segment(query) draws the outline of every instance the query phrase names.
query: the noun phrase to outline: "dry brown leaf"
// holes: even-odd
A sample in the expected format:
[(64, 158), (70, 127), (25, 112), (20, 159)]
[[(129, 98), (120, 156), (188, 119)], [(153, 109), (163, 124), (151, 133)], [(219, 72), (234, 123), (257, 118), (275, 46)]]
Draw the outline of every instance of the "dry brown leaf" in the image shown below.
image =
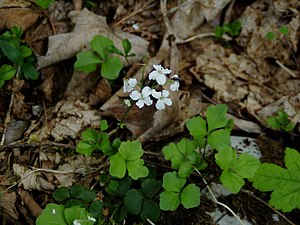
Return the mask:
[(0, 10), (0, 31), (6, 29), (10, 29), (14, 26), (20, 26), (24, 32), (26, 29), (34, 24), (40, 15), (39, 13), (29, 8), (3, 8), (1, 9)]
[(3, 210), (6, 214), (10, 215), (13, 219), (18, 220), (18, 212), (16, 208), (15, 209), (16, 197), (16, 193), (14, 192), (5, 192), (1, 194), (0, 201), (0, 206), (1, 210)]
[[(69, 33), (59, 34), (49, 37), (48, 50), (46, 55), (38, 57), (38, 68), (42, 68), (53, 64), (70, 58), (76, 55), (80, 51), (87, 47), (94, 36), (99, 35), (105, 36), (113, 41), (116, 46), (120, 49), (122, 49), (122, 40), (126, 38), (132, 43), (132, 52), (136, 53), (135, 57), (130, 57), (129, 61), (138, 61), (144, 57), (147, 53), (148, 42), (141, 38), (118, 30), (113, 30), (107, 25), (105, 17), (100, 16), (95, 14), (85, 8), (81, 11), (72, 11), (69, 13), (69, 17), (75, 25), (74, 30)], [(121, 60), (125, 60), (122, 57)]]
[(56, 120), (54, 125), (50, 132), (57, 142), (62, 140), (67, 137), (76, 138), (79, 132), (83, 130), (83, 128), (89, 125), (93, 127), (98, 127), (100, 120), (100, 115), (96, 115), (98, 114), (96, 110), (91, 110), (89, 106), (85, 103), (79, 101), (79, 100), (75, 102), (73, 101), (64, 101), (58, 102), (55, 108), (55, 111), (57, 114)]
[(32, 216), (34, 216), (36, 219), (41, 213), (42, 209), (36, 202), (30, 194), (30, 193), (22, 189), (20, 189), (19, 192), (21, 199), (24, 204), (29, 210)]

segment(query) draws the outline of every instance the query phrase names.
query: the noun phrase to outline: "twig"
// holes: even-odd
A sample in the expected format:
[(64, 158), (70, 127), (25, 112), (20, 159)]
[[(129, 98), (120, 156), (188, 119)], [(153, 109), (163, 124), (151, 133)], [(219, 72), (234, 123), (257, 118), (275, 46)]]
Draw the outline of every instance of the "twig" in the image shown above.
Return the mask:
[(268, 207), (280, 216), (287, 222), (292, 225), (297, 225), (291, 221), (287, 218), (281, 213), (277, 210), (271, 206), (266, 202), (260, 198), (256, 196), (250, 191), (242, 189), (240, 190), (245, 193), (246, 193), (257, 200), (263, 204)]
[(156, 224), (154, 223), (153, 223), (148, 217), (146, 220), (149, 224), (154, 225)]
[(213, 201), (217, 204), (222, 206), (228, 210), (242, 225), (246, 225), (241, 220), (237, 214), (228, 206), (223, 203), (219, 202), (213, 193), (207, 182), (203, 177), (199, 170), (195, 169), (196, 172), (201, 176), (203, 181), (212, 197)]
[(2, 145), (0, 146), (0, 150), (5, 149), (18, 148), (23, 147), (61, 147), (74, 149), (77, 147), (72, 145), (67, 144), (63, 144), (54, 142), (43, 142), (45, 143), (40, 143), (24, 144), (14, 144)]
[(0, 144), (1, 147), (4, 143), (7, 130), (7, 127), (10, 122), (11, 118), (11, 115), (10, 117), (12, 107), (14, 100), (14, 93), (12, 93), (9, 106), (8, 111), (7, 111), (5, 120), (4, 124), (4, 128)]
[(293, 77), (297, 77), (290, 69), (285, 66), (278, 60), (274, 61), (284, 70), (288, 73)]

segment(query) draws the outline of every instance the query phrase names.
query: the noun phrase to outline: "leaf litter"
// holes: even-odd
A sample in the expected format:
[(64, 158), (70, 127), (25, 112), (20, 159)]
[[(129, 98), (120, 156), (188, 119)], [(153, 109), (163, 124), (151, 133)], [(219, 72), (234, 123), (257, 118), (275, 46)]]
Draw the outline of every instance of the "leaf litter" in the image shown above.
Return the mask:
[[(152, 106), (141, 110), (135, 107), (129, 112), (124, 122), (131, 135), (145, 143), (151, 140), (165, 140), (184, 131), (186, 121), (196, 115), (203, 114), (207, 106), (207, 100), (211, 103), (226, 103), (233, 108), (236, 127), (251, 133), (260, 133), (265, 126), (265, 119), (283, 109), (295, 124), (300, 122), (299, 78), (299, 60), (297, 56), (299, 41), (299, 1), (290, 1), (274, 0), (272, 6), (265, 0), (242, 4), (231, 0), (199, 1), (178, 1), (178, 4), (161, 0), (160, 5), (152, 1), (134, 4), (130, 0), (129, 5), (133, 6), (133, 11), (128, 10), (126, 3), (120, 2), (114, 19), (120, 19), (116, 26), (112, 26), (106, 22), (107, 18), (85, 8), (80, 11), (70, 11), (70, 6), (62, 5), (64, 18), (58, 21), (44, 17), (44, 24), (49, 24), (47, 29), (36, 21), (42, 15), (32, 10), (27, 2), (19, 1), (13, 18), (11, 19), (6, 7), (1, 1), (0, 22), (0, 31), (17, 23), (26, 31), (26, 40), (33, 48), (38, 59), (37, 67), (44, 72), (43, 82), (49, 90), (47, 99), (52, 101), (53, 107), (43, 107), (46, 123), (41, 124), (37, 119), (27, 130), (34, 131), (40, 138), (40, 142), (50, 138), (56, 142), (68, 142), (73, 144), (86, 127), (98, 127), (101, 117), (112, 117), (120, 121), (126, 109), (123, 104), (123, 100), (128, 97), (123, 91), (106, 80), (100, 79), (96, 73), (88, 74), (73, 72), (72, 78), (64, 80), (66, 89), (60, 93), (65, 99), (58, 101), (51, 99), (57, 81), (52, 77), (61, 75), (52, 70), (51, 83), (47, 78), (49, 69), (61, 63), (66, 63), (82, 50), (88, 49), (90, 40), (98, 34), (108, 37), (120, 48), (122, 39), (127, 38), (131, 41), (135, 55), (131, 58), (128, 67), (133, 67), (147, 59), (145, 70), (146, 76), (151, 72), (153, 64), (162, 64), (183, 77), (182, 90), (172, 95), (173, 106), (163, 111), (156, 111)], [(85, 181), (90, 186), (94, 178), (86, 175), (103, 162), (94, 158), (88, 159), (82, 156), (68, 158), (63, 154), (58, 155), (65, 160), (51, 160), (51, 154), (47, 151), (43, 157), (45, 168), (51, 170), (55, 168), (62, 174), (37, 172), (23, 165), (14, 163), (12, 173), (22, 179), (19, 185), (27, 191), (34, 190), (47, 191), (52, 190), (57, 186), (70, 186), (78, 181), (80, 174), (87, 177)], [(213, 28), (222, 22), (222, 13), (226, 13), (225, 20), (238, 19), (242, 24), (241, 34), (235, 39), (238, 48), (225, 48), (222, 42), (214, 37)], [(13, 114), (24, 120), (30, 111), (21, 110), (28, 99), (19, 90), (19, 108), (16, 104)], [(12, 200), (8, 212), (14, 219), (18, 216)], [(133, 70), (132, 77), (142, 80), (142, 70)], [(275, 40), (269, 41), (265, 37), (270, 30), (277, 35)], [(282, 24), (289, 29), (287, 35), (281, 34), (278, 30)], [(241, 112), (248, 112), (256, 121), (244, 117)], [(49, 37), (48, 46), (43, 42)], [(55, 29), (51, 28), (52, 21)], [(101, 109), (94, 109), (97, 105)], [(22, 139), (21, 135), (15, 139)], [(35, 28), (30, 31), (35, 23)], [(38, 208), (33, 211), (38, 213)], [(25, 135), (23, 142), (27, 140)]]

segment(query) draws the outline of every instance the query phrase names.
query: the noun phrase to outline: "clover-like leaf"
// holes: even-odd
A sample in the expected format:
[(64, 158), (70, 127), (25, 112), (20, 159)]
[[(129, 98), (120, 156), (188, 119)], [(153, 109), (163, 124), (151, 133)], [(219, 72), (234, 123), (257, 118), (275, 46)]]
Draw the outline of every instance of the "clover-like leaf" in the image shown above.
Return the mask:
[(114, 45), (113, 41), (101, 35), (96, 35), (90, 43), (91, 47), (101, 58), (101, 59), (105, 61), (110, 53), (111, 53), (111, 50), (110, 50)]
[(241, 154), (239, 158), (238, 158), (235, 150), (230, 147), (226, 146), (219, 150), (219, 152), (215, 155), (216, 163), (220, 166), (223, 171), (221, 175), (220, 179), (222, 183), (227, 189), (233, 193), (238, 193), (244, 184), (243, 178), (250, 178), (254, 177), (255, 173), (260, 166), (260, 161), (254, 157), (246, 153)]
[(65, 209), (63, 205), (58, 205), (53, 203), (49, 203), (46, 207), (42, 212), (40, 216), (38, 217), (36, 221), (36, 225), (68, 225), (67, 221), (65, 219), (64, 213)]
[(180, 198), (181, 196), (181, 202), (183, 206), (187, 209), (196, 207), (200, 205), (200, 189), (194, 184), (189, 184), (183, 189)]
[(147, 167), (144, 166), (144, 161), (141, 159), (137, 159), (127, 162), (127, 166), (128, 174), (132, 179), (136, 180), (142, 177), (146, 177), (147, 176), (149, 172)]
[(284, 159), (287, 170), (275, 164), (267, 163), (263, 163), (257, 171), (255, 176), (253, 179), (253, 186), (261, 191), (273, 191), (269, 203), (276, 208), (280, 209), (284, 212), (289, 212), (296, 208), (300, 208), (300, 201), (299, 203), (300, 195), (300, 163), (299, 159), (300, 157), (300, 153), (294, 149), (287, 148), (285, 152), (285, 157)]
[(225, 104), (218, 104), (220, 105), (213, 106), (209, 106), (206, 111), (206, 115), (208, 126), (208, 133), (209, 133), (214, 130), (221, 128), (224, 128), (228, 122), (229, 119), (226, 116), (226, 115), (228, 108)]
[(169, 191), (165, 191), (160, 194), (160, 201), (159, 205), (161, 210), (169, 210), (173, 211), (177, 209), (180, 204), (180, 193)]
[(57, 189), (52, 193), (53, 198), (57, 201), (63, 201), (69, 198), (70, 198), (70, 193), (68, 188), (66, 187), (61, 187)]
[(134, 189), (130, 189), (126, 194), (124, 200), (125, 206), (127, 211), (132, 214), (137, 215), (141, 212), (144, 199), (144, 197), (142, 193), (138, 190)]
[(121, 154), (118, 153), (110, 157), (110, 166), (109, 171), (110, 175), (115, 176), (113, 177), (123, 178), (125, 176), (126, 172), (126, 163)]
[(146, 220), (148, 217), (151, 221), (156, 222), (158, 220), (160, 212), (160, 209), (157, 203), (151, 200), (152, 199), (145, 198), (142, 209), (141, 214), (140, 212), (140, 217), (142, 220)]
[(188, 120), (186, 124), (187, 128), (192, 136), (195, 137), (203, 138), (207, 135), (207, 131), (206, 122), (202, 117), (198, 116), (196, 117), (194, 117)]
[(181, 191), (186, 182), (186, 179), (178, 176), (176, 172), (168, 172), (164, 174), (163, 179), (163, 183), (162, 185), (164, 189), (168, 191), (179, 192)]
[(119, 75), (121, 70), (122, 70), (123, 66), (123, 64), (119, 58), (114, 56), (106, 59), (107, 60), (103, 62), (101, 68), (101, 73), (102, 77), (103, 77), (107, 79), (112, 80), (116, 79)]
[(68, 224), (75, 224), (74, 221), (77, 221), (81, 223), (79, 224), (86, 225), (93, 225), (94, 223), (94, 222), (89, 220), (88, 217), (88, 213), (85, 209), (85, 208), (78, 206), (74, 206), (70, 208), (66, 208), (64, 214), (65, 214), (65, 218)]
[(212, 132), (208, 135), (208, 139), (207, 140), (209, 145), (214, 149), (218, 150), (224, 147), (225, 146), (231, 146), (230, 133), (230, 131), (223, 129), (219, 129), (221, 130), (216, 130)]
[(77, 59), (74, 65), (75, 70), (86, 72), (88, 73), (96, 70), (98, 64), (102, 62), (93, 52), (89, 51), (85, 51), (83, 52), (79, 52), (77, 55)]

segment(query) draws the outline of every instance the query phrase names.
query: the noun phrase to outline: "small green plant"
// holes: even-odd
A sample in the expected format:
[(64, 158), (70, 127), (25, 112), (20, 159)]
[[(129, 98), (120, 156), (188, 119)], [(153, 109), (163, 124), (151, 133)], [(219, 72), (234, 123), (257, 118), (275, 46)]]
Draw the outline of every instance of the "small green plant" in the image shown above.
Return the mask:
[(277, 32), (271, 32), (271, 31), (266, 34), (265, 38), (270, 41), (274, 40), (281, 37), (280, 36), (280, 35), (287, 36), (289, 32), (287, 27), (285, 26), (281, 26), (278, 30)]
[(101, 35), (97, 35), (92, 39), (90, 43), (91, 49), (90, 51), (85, 51), (77, 53), (77, 60), (75, 63), (74, 68), (79, 71), (87, 72), (87, 73), (95, 71), (98, 65), (101, 65), (101, 76), (107, 79), (112, 80), (116, 79), (119, 75), (119, 74), (123, 67), (123, 64), (119, 58), (112, 54), (117, 54), (125, 57), (125, 59), (133, 55), (129, 53), (131, 49), (131, 43), (126, 39), (122, 41), (123, 52), (116, 48), (113, 42), (109, 39)]
[(181, 204), (187, 209), (191, 208), (196, 207), (200, 204), (200, 189), (194, 184), (189, 184), (185, 186), (186, 182), (186, 178), (185, 178), (178, 176), (177, 172), (169, 172), (164, 174), (163, 180), (163, 184), (162, 185), (165, 191), (160, 194), (160, 209), (165, 210), (170, 210), (174, 211)]
[(148, 168), (144, 166), (144, 162), (141, 158), (144, 152), (142, 148), (141, 143), (138, 141), (129, 141), (125, 142), (122, 142), (116, 154), (110, 157), (110, 166), (109, 171), (110, 175), (115, 176), (113, 177), (123, 178), (125, 175), (127, 171), (129, 176), (130, 177), (135, 180), (136, 180), (142, 177), (146, 177), (149, 173)]
[(285, 111), (281, 110), (279, 112), (278, 110), (277, 116), (273, 116), (267, 119), (266, 121), (268, 125), (269, 126), (274, 129), (277, 130), (281, 130), (289, 133), (293, 131), (295, 127), (295, 124), (294, 124), (289, 120), (288, 115)]
[(52, 3), (56, 0), (35, 0), (35, 3), (40, 7), (43, 9), (47, 9), (51, 3)]
[(231, 36), (231, 37), (235, 37), (239, 35), (241, 28), (241, 22), (238, 20), (235, 21), (231, 23), (225, 24), (222, 26), (216, 26), (214, 30), (215, 36), (219, 38), (222, 38), (224, 34), (227, 34)]
[(242, 187), (245, 183), (243, 178), (253, 178), (255, 175), (255, 173), (260, 166), (260, 161), (248, 153), (242, 153), (238, 158), (236, 151), (230, 147), (226, 146), (219, 150), (215, 156), (216, 162), (220, 167), (223, 171), (220, 177), (222, 184), (231, 192), (235, 194), (239, 192)]
[(261, 191), (267, 192), (268, 191), (272, 191), (271, 198), (269, 204), (273, 206), (277, 209), (280, 209), (284, 212), (289, 212), (292, 210), (297, 208), (300, 209), (300, 203), (299, 199), (300, 193), (300, 155), (298, 151), (294, 149), (290, 148), (286, 148), (284, 160), (286, 169), (279, 166), (275, 164), (269, 163), (263, 163), (257, 171), (255, 176), (253, 179), (253, 186)]
[(85, 224), (90, 225), (94, 224), (97, 220), (101, 222), (101, 218), (103, 207), (103, 203), (95, 198), (97, 197), (95, 191), (85, 188), (78, 184), (74, 184), (71, 188), (61, 187), (56, 190), (52, 193), (53, 197), (60, 205), (52, 203), (48, 204), (41, 214), (37, 219), (36, 224), (39, 225), (60, 225), (64, 224), (68, 225), (79, 224)]
[(23, 33), (21, 28), (15, 26), (9, 31), (4, 32), (0, 37), (0, 61), (2, 65), (0, 67), (0, 88), (5, 84), (5, 81), (12, 79), (15, 74), (21, 77), (28, 79), (36, 80), (39, 75), (35, 69), (34, 62), (35, 60), (32, 54), (32, 50), (22, 43), (21, 37)]

